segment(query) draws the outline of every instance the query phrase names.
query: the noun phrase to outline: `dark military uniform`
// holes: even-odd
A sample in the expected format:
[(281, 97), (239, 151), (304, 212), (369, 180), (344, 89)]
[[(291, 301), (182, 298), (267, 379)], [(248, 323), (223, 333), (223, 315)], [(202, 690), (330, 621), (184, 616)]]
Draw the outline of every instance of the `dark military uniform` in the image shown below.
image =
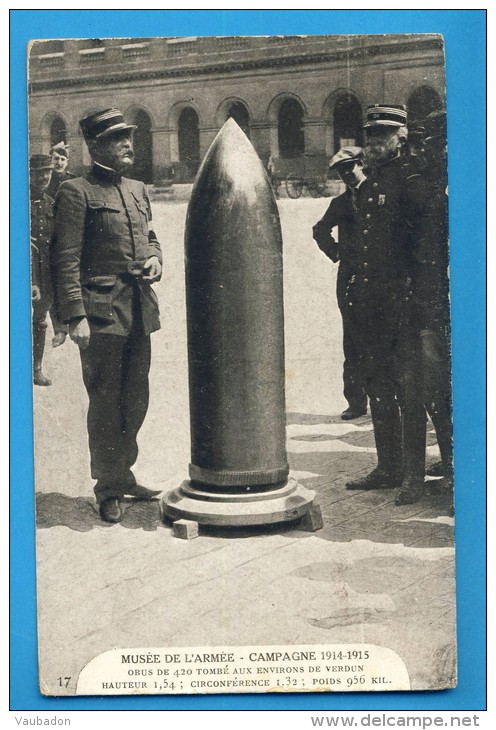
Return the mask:
[(420, 332), (425, 405), (435, 428), (442, 461), (444, 474), (448, 481), (453, 480), (453, 454), (451, 408), (450, 308), (449, 297), (448, 205), (446, 171), (443, 158), (440, 154), (440, 159), (427, 166), (424, 171), (413, 180), (413, 193), (417, 199), (418, 207), (421, 212), (412, 228), (414, 243), (414, 260), (413, 275), (415, 315)]
[(412, 276), (413, 254), (410, 222), (416, 218), (415, 202), (409, 193), (409, 171), (402, 157), (397, 157), (367, 172), (367, 178), (360, 187), (357, 197), (357, 226), (355, 239), (355, 270), (346, 292), (346, 302), (353, 325), (352, 332), (364, 357), (365, 387), (370, 400), (378, 458), (378, 466), (381, 471), (393, 477), (392, 481), (400, 483), (403, 477), (422, 483), (424, 473), (425, 449), (425, 411), (418, 377), (421, 369), (419, 332), (412, 315)]
[(142, 278), (143, 266), (148, 257), (155, 256), (161, 261), (161, 250), (154, 233), (148, 229), (152, 214), (144, 183), (122, 177), (110, 169), (95, 164), (88, 176), (64, 182), (60, 187), (55, 206), (54, 267), (58, 313), (61, 320), (67, 323), (87, 316), (91, 332), (89, 347), (80, 350), (84, 382), (89, 396), (88, 425), (92, 477), (98, 481), (95, 490), (98, 503), (125, 494), (126, 488), (136, 483), (131, 468), (138, 456), (137, 437), (148, 407), (148, 375), (150, 363), (150, 333), (160, 328), (157, 297), (150, 284)]
[(53, 212), (54, 200), (44, 191), (31, 197), (30, 206), (31, 226), (30, 231), (31, 253), (31, 273), (32, 283), (40, 289), (41, 299), (33, 304), (33, 309), (37, 310), (33, 315), (34, 321), (44, 322), (49, 308), (52, 296), (50, 253), (51, 239), (53, 227)]
[[(67, 171), (60, 173), (53, 170), (52, 171), (49, 184), (45, 189), (45, 193), (51, 198), (52, 207), (61, 183), (67, 180), (75, 178), (75, 175)], [(52, 325), (55, 334), (62, 333), (67, 334), (68, 326), (58, 321), (55, 310), (51, 302), (49, 312)], [(49, 276), (51, 288), (51, 278), (52, 274), (50, 269)]]
[(31, 194), (30, 209), (30, 222), (31, 275), (32, 285), (38, 287), (40, 294), (40, 299), (32, 302), (33, 344), (33, 367), (34, 371), (40, 370), (43, 356), (47, 325), (46, 320), (47, 314), (51, 306), (53, 297), (51, 275), (51, 239), (53, 227), (53, 207), (54, 201), (44, 192)]
[[(345, 192), (333, 199), (323, 217), (313, 228), (313, 235), (322, 251), (334, 262), (339, 262), (337, 278), (337, 301), (342, 316), (344, 361), (343, 366), (344, 395), (349, 404), (351, 410), (357, 413), (366, 413), (367, 401), (361, 364), (361, 357), (356, 340), (352, 335), (352, 322), (346, 300), (346, 292), (351, 279), (355, 272), (355, 261), (356, 253), (354, 240), (356, 233), (355, 207), (354, 200), (358, 190), (348, 188)], [(332, 230), (337, 225), (339, 230), (339, 243), (332, 237)]]
[(62, 182), (73, 179), (77, 176), (67, 170), (61, 173), (53, 170), (51, 176), (50, 181), (46, 189), (47, 194), (54, 199)]

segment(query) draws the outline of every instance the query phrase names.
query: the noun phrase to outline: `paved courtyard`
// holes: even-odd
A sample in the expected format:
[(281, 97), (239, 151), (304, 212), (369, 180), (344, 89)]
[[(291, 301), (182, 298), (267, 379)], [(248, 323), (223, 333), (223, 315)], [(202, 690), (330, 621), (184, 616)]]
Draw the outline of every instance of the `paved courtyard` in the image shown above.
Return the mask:
[[(430, 481), (424, 498), (416, 505), (395, 507), (393, 491), (349, 492), (343, 488), (348, 479), (365, 473), (376, 463), (371, 417), (343, 423), (341, 324), (335, 297), (336, 270), (311, 239), (311, 225), (324, 213), (328, 200), (278, 200), (284, 241), (287, 432), (287, 445), (292, 475), (318, 495), (325, 526), (316, 533), (303, 532), (292, 526), (258, 530), (206, 530), (192, 542), (175, 539), (160, 519), (158, 501), (128, 503), (122, 524), (102, 524), (94, 505), (85, 427), (86, 403), (77, 350), (70, 340), (56, 350), (47, 347), (45, 372), (53, 381), (52, 387), (34, 389), (40, 666), (46, 693), (73, 693), (79, 671), (93, 657), (115, 647), (153, 647), (367, 643), (392, 648), (406, 664), (412, 688), (432, 689), (453, 684), (456, 671), (453, 518), (449, 516), (449, 499)], [(154, 204), (155, 227), (164, 252), (164, 274), (156, 289), (161, 303), (162, 329), (152, 336), (151, 406), (140, 436), (140, 454), (136, 472), (140, 483), (168, 492), (188, 477), (189, 441), (183, 242), (186, 202)], [(434, 434), (428, 430), (428, 462), (439, 458)], [(55, 679), (62, 674), (72, 678), (68, 688), (60, 690)]]

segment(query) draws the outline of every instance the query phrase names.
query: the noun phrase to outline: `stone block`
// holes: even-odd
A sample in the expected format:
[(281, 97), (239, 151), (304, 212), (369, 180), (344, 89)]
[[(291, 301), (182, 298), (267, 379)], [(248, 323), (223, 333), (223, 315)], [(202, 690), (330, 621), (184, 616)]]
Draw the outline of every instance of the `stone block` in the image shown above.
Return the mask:
[(301, 530), (314, 532), (323, 528), (323, 519), (321, 509), (318, 504), (313, 503), (309, 510), (305, 514), (298, 524), (298, 528)]
[(175, 521), (172, 526), (172, 530), (173, 536), (181, 539), (190, 540), (198, 537), (199, 532), (198, 527), (198, 522), (184, 519), (180, 519)]

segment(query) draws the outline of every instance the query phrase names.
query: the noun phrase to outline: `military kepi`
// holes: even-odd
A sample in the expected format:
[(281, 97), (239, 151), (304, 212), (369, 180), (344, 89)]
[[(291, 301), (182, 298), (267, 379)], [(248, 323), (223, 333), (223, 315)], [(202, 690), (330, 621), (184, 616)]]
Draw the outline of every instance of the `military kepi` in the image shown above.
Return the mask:
[(136, 125), (126, 123), (120, 110), (116, 108), (110, 108), (92, 114), (82, 119), (79, 123), (85, 140), (93, 140), (108, 136), (122, 131), (135, 129)]
[(52, 169), (52, 163), (50, 155), (40, 154), (35, 154), (30, 157), (30, 169), (31, 171)]
[(407, 124), (407, 113), (405, 105), (393, 105), (378, 104), (367, 107), (364, 128), (368, 128), (376, 126), (388, 126), (399, 127)]

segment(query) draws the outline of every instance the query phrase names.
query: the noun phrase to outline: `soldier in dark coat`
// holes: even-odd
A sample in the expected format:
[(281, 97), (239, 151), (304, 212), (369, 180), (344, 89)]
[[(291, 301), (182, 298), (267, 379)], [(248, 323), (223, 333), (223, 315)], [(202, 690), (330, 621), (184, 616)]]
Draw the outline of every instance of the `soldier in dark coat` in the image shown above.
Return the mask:
[(348, 288), (347, 300), (353, 323), (353, 331), (363, 352), (367, 394), (369, 395), (378, 460), (378, 467), (363, 478), (348, 482), (347, 489), (371, 489), (399, 487), (396, 504), (414, 503), (422, 496), (425, 468), (425, 414), (422, 391), (419, 330), (412, 309), (412, 276), (414, 264), (411, 224), (418, 216), (415, 199), (409, 192), (409, 178), (411, 171), (400, 151), (406, 139), (406, 110), (402, 107), (377, 105), (368, 108), (365, 129), (367, 136), (367, 179), (360, 189), (357, 201), (356, 270)]
[(52, 290), (50, 252), (53, 223), (53, 200), (47, 195), (46, 190), (52, 170), (51, 159), (48, 155), (38, 154), (30, 157), (30, 241), (31, 263), (32, 307), (33, 365), (33, 384), (40, 386), (48, 386), (52, 383), (43, 373), (42, 364), (45, 345), (47, 322), (47, 315), (52, 303)]
[(446, 111), (435, 111), (421, 122), (421, 174), (417, 177), (416, 193), (421, 211), (413, 230), (415, 241), (414, 249), (415, 259), (414, 277), (415, 307), (420, 331), (424, 386), (424, 401), (436, 432), (442, 463), (435, 466), (430, 472), (434, 475), (444, 475), (446, 489), (453, 491), (453, 453), (451, 407), (450, 309), (449, 298), (448, 204), (447, 189), (446, 128)]
[(149, 397), (150, 333), (160, 328), (157, 297), (150, 285), (161, 278), (162, 258), (160, 246), (152, 229), (150, 204), (144, 183), (122, 176), (133, 163), (132, 125), (127, 125), (119, 109), (107, 109), (82, 119), (80, 123), (93, 163), (92, 169), (86, 176), (63, 182), (59, 189), (55, 204), (54, 268), (59, 319), (69, 324), (70, 337), (80, 348), (83, 378), (89, 396), (88, 427), (92, 477), (97, 480), (94, 490), (102, 519), (115, 523), (122, 519), (121, 498), (125, 495), (148, 499), (159, 494), (138, 484), (131, 469), (138, 456), (137, 435), (147, 412)]
[[(337, 277), (337, 301), (342, 316), (344, 361), (343, 370), (344, 395), (349, 407), (340, 415), (343, 420), (352, 420), (367, 413), (367, 396), (365, 390), (360, 351), (357, 347), (357, 342), (352, 333), (352, 322), (346, 300), (346, 292), (355, 270), (355, 244), (354, 239), (356, 234), (355, 201), (359, 189), (365, 180), (363, 169), (362, 150), (358, 147), (344, 147), (331, 160), (330, 169), (336, 169), (341, 178), (347, 185), (346, 191), (333, 199), (323, 217), (313, 226), (313, 236), (323, 253), (334, 262), (339, 262)], [(332, 231), (334, 227), (338, 227), (339, 243), (333, 238)]]
[[(73, 179), (76, 176), (67, 170), (69, 159), (69, 147), (63, 140), (51, 146), (50, 152), (52, 167), (52, 172), (50, 180), (46, 190), (47, 193), (54, 201), (61, 183), (67, 180)], [(65, 343), (68, 330), (67, 325), (59, 322), (52, 306), (50, 310), (50, 316), (54, 332), (52, 340), (52, 347), (58, 347)]]

